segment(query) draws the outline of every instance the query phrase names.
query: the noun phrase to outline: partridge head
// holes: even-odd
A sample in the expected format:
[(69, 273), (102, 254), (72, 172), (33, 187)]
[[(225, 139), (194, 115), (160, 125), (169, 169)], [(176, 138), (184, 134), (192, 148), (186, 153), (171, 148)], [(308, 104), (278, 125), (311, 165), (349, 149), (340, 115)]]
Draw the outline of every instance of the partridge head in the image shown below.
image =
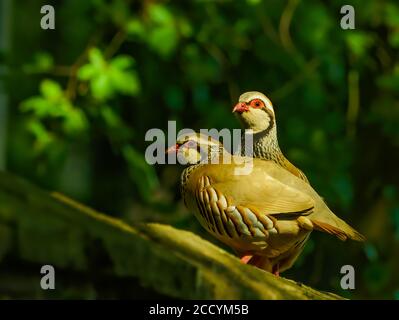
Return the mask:
[[(272, 102), (262, 93), (255, 91), (251, 91), (241, 95), (238, 102), (233, 108), (233, 112), (236, 113), (244, 129), (250, 129), (250, 131), (246, 131), (245, 135), (251, 135), (253, 143), (253, 157), (262, 159), (271, 160), (306, 182), (308, 182), (308, 180), (304, 173), (289, 161), (282, 152), (279, 145), (277, 135), (277, 127), (276, 118)], [(245, 140), (243, 135), (242, 144), (241, 155), (245, 155), (249, 152), (245, 147)]]
[(171, 153), (175, 152), (179, 161), (179, 163), (192, 165), (202, 163), (208, 163), (218, 161), (220, 156), (230, 156), (220, 143), (220, 142), (214, 139), (210, 136), (205, 135), (200, 133), (192, 133), (190, 134), (182, 135), (177, 138), (175, 146), (170, 147), (165, 153)]
[(254, 91), (250, 91), (252, 92), (247, 92), (241, 95), (237, 104), (234, 107), (232, 111), (238, 114), (238, 117), (242, 124), (245, 129), (252, 129), (256, 133), (264, 131), (270, 131), (275, 125), (275, 120), (274, 109), (272, 104), (270, 100), (262, 93)]

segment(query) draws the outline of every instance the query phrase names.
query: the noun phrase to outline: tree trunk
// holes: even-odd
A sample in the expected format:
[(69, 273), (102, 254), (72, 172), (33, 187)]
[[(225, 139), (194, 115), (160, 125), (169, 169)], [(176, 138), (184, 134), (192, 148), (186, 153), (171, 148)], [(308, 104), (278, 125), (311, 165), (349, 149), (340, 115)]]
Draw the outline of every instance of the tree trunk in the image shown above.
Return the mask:
[[(25, 181), (8, 173), (0, 172), (0, 296), (9, 295), (30, 298), (53, 297), (95, 298), (170, 297), (189, 299), (343, 299), (331, 293), (323, 293), (306, 286), (284, 278), (278, 277), (251, 266), (242, 264), (239, 259), (218, 247), (190, 232), (155, 223), (132, 226), (120, 220), (97, 212), (58, 193), (47, 193)], [(40, 290), (40, 267), (46, 264), (53, 265), (56, 273), (56, 292)]]

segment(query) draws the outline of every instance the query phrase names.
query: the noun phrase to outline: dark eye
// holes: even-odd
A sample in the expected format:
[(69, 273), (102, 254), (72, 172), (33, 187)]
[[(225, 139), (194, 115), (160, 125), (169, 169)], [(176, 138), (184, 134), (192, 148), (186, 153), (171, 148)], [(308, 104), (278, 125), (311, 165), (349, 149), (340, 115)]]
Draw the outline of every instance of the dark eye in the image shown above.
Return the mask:
[(195, 142), (191, 140), (190, 140), (186, 143), (186, 147), (191, 148), (197, 147), (196, 146), (196, 142)]
[(262, 101), (258, 100), (260, 99), (256, 99), (251, 101), (251, 106), (255, 108), (261, 108), (263, 105)]

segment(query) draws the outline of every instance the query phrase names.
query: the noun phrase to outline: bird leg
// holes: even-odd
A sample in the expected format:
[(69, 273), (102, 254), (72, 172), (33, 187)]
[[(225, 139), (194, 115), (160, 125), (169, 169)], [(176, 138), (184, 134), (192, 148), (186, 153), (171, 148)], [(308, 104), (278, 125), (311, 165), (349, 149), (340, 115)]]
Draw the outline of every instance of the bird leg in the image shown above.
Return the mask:
[(246, 254), (242, 255), (240, 258), (240, 261), (245, 264), (248, 264), (249, 262), (253, 257), (253, 255), (244, 255)]
[[(247, 254), (239, 254), (240, 256), (240, 261), (245, 264), (249, 264), (261, 269), (265, 269), (263, 267), (263, 258), (265, 257), (255, 255)], [(279, 264), (281, 263), (276, 263), (272, 268), (271, 273), (278, 277), (279, 277)]]
[(277, 264), (273, 266), (273, 270), (272, 272), (275, 276), (279, 277), (279, 263), (277, 263)]

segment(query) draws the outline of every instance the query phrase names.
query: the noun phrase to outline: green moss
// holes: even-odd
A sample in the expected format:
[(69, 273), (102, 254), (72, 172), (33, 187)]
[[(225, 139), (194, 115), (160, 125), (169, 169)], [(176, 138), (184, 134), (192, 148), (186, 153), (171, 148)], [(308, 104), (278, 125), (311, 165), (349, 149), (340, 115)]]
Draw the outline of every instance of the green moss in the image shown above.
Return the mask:
[[(91, 272), (104, 271), (105, 266), (97, 266), (93, 260), (93, 249), (100, 250), (110, 261), (108, 273), (117, 278), (137, 278), (142, 286), (171, 297), (191, 299), (335, 299), (340, 297), (325, 294), (283, 278), (279, 278), (248, 265), (241, 264), (238, 259), (227, 252), (190, 232), (176, 229), (170, 226), (157, 224), (146, 224), (133, 227), (120, 220), (99, 213), (59, 194), (49, 194), (9, 174), (0, 172), (0, 200), (3, 204), (0, 208), (0, 220), (7, 224), (0, 225), (0, 259), (9, 249), (13, 232), (19, 249), (11, 254), (22, 262), (30, 262), (42, 264), (51, 264), (58, 268), (70, 270)], [(93, 248), (93, 243), (101, 243), (103, 248)]]

